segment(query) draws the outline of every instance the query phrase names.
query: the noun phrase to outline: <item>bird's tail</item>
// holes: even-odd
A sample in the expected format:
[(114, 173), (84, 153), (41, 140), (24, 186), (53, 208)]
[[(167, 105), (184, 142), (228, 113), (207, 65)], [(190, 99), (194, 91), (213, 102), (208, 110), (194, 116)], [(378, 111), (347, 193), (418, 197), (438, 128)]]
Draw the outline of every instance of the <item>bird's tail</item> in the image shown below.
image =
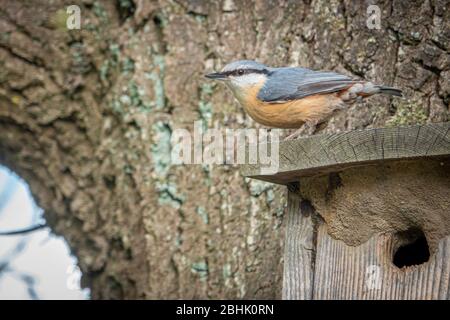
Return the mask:
[(399, 89), (391, 87), (379, 85), (380, 86), (377, 86), (380, 91), (380, 93), (396, 96), (402, 97), (403, 95), (402, 91)]

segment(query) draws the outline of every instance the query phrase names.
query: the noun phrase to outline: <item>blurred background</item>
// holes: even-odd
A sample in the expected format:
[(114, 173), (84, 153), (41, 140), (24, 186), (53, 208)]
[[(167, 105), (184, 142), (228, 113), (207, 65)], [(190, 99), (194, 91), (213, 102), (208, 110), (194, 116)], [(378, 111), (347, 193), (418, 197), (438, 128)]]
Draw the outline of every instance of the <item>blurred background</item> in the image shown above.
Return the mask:
[[(80, 290), (80, 283), (81, 273), (78, 267), (76, 258), (71, 255), (69, 248), (63, 237), (52, 235), (49, 228), (44, 228), (32, 232), (18, 235), (0, 236), (0, 299), (89, 299), (89, 290)], [(42, 215), (44, 211), (36, 205), (26, 182), (5, 167), (0, 166), (0, 232), (7, 230), (9, 231), (25, 229), (45, 222)]]

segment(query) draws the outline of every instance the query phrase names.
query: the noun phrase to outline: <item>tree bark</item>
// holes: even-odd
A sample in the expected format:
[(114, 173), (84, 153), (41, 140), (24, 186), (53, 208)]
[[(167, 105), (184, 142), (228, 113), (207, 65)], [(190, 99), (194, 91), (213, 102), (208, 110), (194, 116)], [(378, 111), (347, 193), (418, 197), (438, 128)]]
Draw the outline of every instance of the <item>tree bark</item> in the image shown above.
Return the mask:
[[(381, 96), (356, 104), (330, 120), (321, 132), (334, 132), (361, 128), (448, 121), (450, 93), (450, 1), (377, 1), (381, 14), (381, 29), (369, 29), (366, 24), (368, 2), (344, 0), (322, 1), (152, 1), (137, 0), (105, 1), (23, 1), (3, 0), (0, 6), (0, 161), (26, 179), (54, 232), (64, 236), (79, 260), (85, 286), (91, 287), (92, 298), (281, 298), (283, 219), (286, 201), (284, 189), (270, 184), (243, 179), (236, 166), (173, 166), (170, 162), (170, 133), (177, 128), (192, 129), (194, 120), (201, 119), (205, 125), (232, 128), (256, 127), (227, 90), (204, 79), (202, 75), (236, 59), (255, 59), (273, 66), (292, 65), (331, 70), (403, 89), (406, 99), (393, 99)], [(81, 7), (81, 30), (66, 29), (66, 8), (74, 2)]]

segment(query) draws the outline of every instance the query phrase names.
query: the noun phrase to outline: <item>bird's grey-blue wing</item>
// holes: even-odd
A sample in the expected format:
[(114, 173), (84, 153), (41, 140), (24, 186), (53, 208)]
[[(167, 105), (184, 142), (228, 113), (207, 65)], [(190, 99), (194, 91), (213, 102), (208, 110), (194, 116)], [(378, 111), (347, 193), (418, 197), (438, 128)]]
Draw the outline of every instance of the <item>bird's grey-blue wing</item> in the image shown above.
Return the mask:
[(274, 68), (269, 76), (269, 78), (261, 89), (257, 97), (261, 100), (267, 102), (280, 102), (298, 99), (317, 94), (336, 92), (346, 88), (350, 85), (358, 82), (357, 80), (353, 80), (347, 76), (333, 72), (315, 71), (303, 68)]

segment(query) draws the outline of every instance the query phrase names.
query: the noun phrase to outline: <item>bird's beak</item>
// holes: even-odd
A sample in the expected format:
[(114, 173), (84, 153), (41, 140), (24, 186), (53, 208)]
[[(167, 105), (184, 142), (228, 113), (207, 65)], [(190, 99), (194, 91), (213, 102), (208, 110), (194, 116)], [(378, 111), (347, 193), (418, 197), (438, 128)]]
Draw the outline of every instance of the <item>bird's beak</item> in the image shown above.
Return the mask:
[(226, 80), (227, 78), (225, 74), (220, 72), (216, 72), (218, 73), (214, 73), (206, 74), (205, 77), (210, 79), (217, 80)]

